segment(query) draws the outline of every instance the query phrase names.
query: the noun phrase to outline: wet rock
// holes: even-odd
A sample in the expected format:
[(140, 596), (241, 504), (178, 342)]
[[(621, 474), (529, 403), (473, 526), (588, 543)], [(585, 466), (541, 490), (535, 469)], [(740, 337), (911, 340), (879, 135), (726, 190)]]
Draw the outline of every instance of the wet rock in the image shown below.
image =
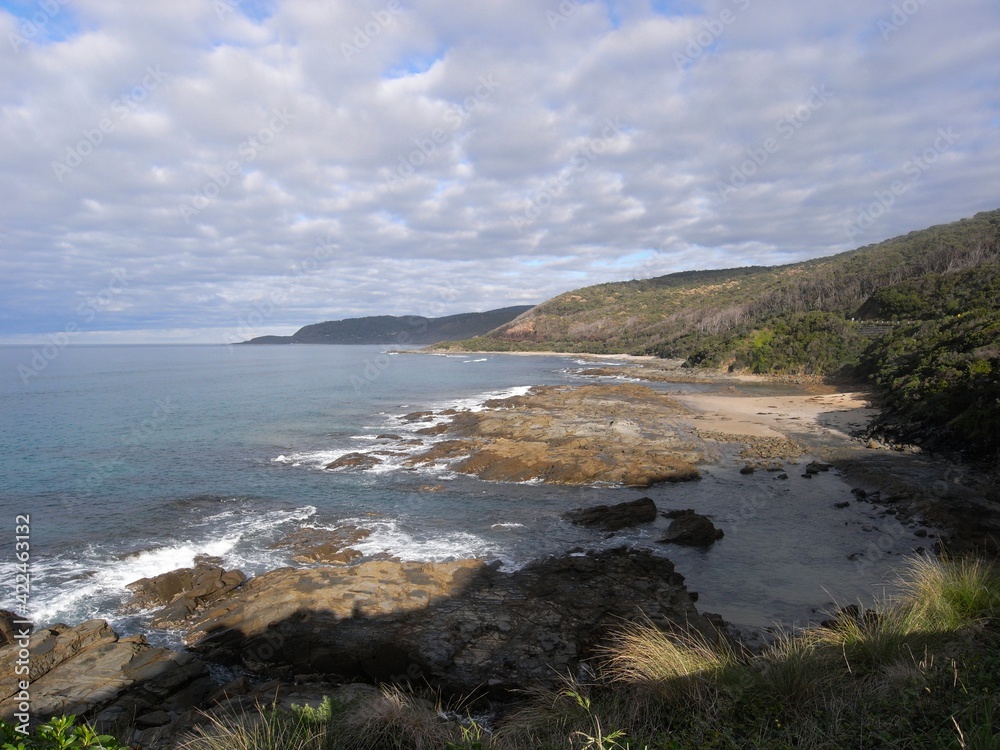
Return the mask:
[(247, 665), (269, 673), (336, 675), (348, 679), (427, 682), (448, 691), (467, 693), (482, 686), (486, 677), (493, 692), (515, 691), (529, 684), (552, 685), (593, 653), (624, 620), (647, 616), (662, 627), (685, 627), (685, 622), (710, 634), (712, 628), (698, 615), (671, 561), (646, 552), (622, 548), (589, 554), (573, 554), (537, 561), (513, 573), (500, 572), (498, 565), (469, 560), (443, 563), (369, 562), (347, 568), (281, 569), (256, 578), (194, 624), (185, 637), (190, 646), (214, 659)]
[(918, 529), (913, 533), (919, 538), (925, 538), (929, 535), (927, 529)]
[(740, 470), (740, 474), (745, 475), (750, 475), (754, 474), (755, 470), (753, 466), (749, 464), (744, 465)]
[(20, 625), (15, 625), (16, 622), (21, 621), (21, 617), (15, 613), (7, 610), (0, 610), (0, 646), (12, 643), (24, 627)]
[(190, 568), (179, 569), (150, 578), (142, 578), (125, 586), (132, 593), (132, 598), (121, 606), (124, 612), (134, 612), (162, 607), (153, 617), (153, 624), (160, 627), (177, 627), (201, 607), (222, 597), (245, 582), (247, 577), (239, 570), (227, 571), (218, 566), (203, 564)]
[(867, 498), (868, 494), (866, 490), (859, 488), (852, 488), (851, 492), (859, 502), (863, 501)]
[(403, 439), (400, 435), (387, 433), (383, 433), (376, 436), (376, 440), (394, 440), (398, 441)]
[(710, 519), (692, 511), (673, 518), (665, 536), (658, 542), (679, 544), (688, 546), (707, 547), (724, 536), (724, 532), (714, 526)]
[(839, 502), (834, 504), (834, 508), (839, 509), (844, 509), (850, 507), (850, 502), (846, 501), (842, 502)]
[(367, 453), (351, 452), (325, 465), (325, 469), (334, 470), (348, 468), (370, 469), (381, 464), (382, 460), (374, 455)]
[(782, 472), (784, 473), (778, 474), (775, 478), (775, 479), (780, 480), (786, 480), (789, 478), (787, 473)]
[(663, 518), (671, 519), (680, 518), (695, 513), (694, 509), (674, 509), (662, 512), (661, 514)]
[(351, 524), (331, 529), (303, 527), (290, 532), (272, 545), (272, 549), (288, 549), (293, 552), (292, 560), (303, 563), (346, 564), (361, 558), (363, 554), (350, 546), (370, 536), (371, 531)]
[(434, 413), (431, 411), (419, 411), (415, 412), (412, 412), (402, 417), (403, 421), (411, 422), (420, 421), (429, 421), (434, 417)]
[(806, 465), (805, 472), (802, 476), (805, 478), (810, 478), (821, 473), (829, 471), (832, 467), (830, 464), (825, 464), (815, 460)]
[(647, 497), (610, 506), (602, 505), (572, 510), (564, 514), (563, 518), (576, 525), (599, 528), (608, 531), (614, 531), (654, 521), (657, 515), (657, 509), (653, 500)]
[(425, 435), (439, 435), (448, 432), (448, 426), (445, 422), (434, 426), (415, 430), (416, 434)]

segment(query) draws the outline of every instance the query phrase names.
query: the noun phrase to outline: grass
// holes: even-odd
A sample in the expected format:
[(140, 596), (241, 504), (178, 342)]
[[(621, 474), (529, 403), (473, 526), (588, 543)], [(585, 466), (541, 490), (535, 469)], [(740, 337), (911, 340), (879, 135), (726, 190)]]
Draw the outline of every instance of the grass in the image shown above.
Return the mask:
[(824, 626), (778, 636), (770, 646), (753, 654), (724, 638), (688, 633), (665, 633), (649, 621), (626, 623), (592, 664), (587, 680), (566, 676), (556, 688), (534, 688), (487, 733), (473, 723), (448, 718), (439, 700), (390, 687), (346, 705), (329, 702), (319, 710), (269, 711), (230, 721), (215, 720), (183, 746), (188, 750), (294, 749), (449, 750), (681, 750), (688, 748), (799, 748), (806, 750), (885, 748), (891, 750), (945, 748), (1000, 750), (1000, 574), (995, 566), (982, 560), (918, 557), (908, 562), (900, 574), (900, 594), (864, 611), (846, 613)]

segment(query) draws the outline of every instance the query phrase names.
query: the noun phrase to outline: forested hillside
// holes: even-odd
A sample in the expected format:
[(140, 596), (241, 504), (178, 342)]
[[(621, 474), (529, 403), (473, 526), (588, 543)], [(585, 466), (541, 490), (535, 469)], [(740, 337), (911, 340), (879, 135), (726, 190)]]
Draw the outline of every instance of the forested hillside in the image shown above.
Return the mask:
[(919, 434), (927, 441), (960, 442), (969, 453), (996, 452), (1000, 430), (1000, 215), (999, 209), (946, 225), (936, 226), (842, 254), (791, 265), (677, 273), (653, 279), (597, 285), (560, 295), (483, 336), (448, 346), (482, 351), (539, 350), (645, 354), (684, 359), (686, 365), (765, 374), (782, 373), (869, 379), (883, 394), (887, 408), (884, 425), (902, 436)]

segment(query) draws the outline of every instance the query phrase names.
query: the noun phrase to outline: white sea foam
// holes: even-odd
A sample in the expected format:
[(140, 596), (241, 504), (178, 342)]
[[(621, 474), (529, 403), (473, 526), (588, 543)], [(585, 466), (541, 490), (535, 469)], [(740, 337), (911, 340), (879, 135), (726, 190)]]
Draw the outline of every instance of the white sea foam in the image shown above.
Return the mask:
[[(404, 469), (413, 469), (406, 464), (407, 459), (426, 450), (428, 446), (447, 438), (446, 434), (441, 436), (421, 434), (417, 431), (448, 423), (452, 416), (440, 413), (449, 410), (477, 412), (484, 410), (488, 401), (526, 395), (532, 386), (518, 386), (484, 393), (470, 397), (429, 404), (425, 410), (433, 413), (422, 420), (412, 421), (405, 419), (406, 413), (386, 415), (383, 423), (372, 426), (372, 434), (353, 435), (348, 438), (353, 444), (349, 446), (302, 451), (278, 455), (271, 462), (294, 467), (304, 467), (316, 470), (325, 470), (329, 464), (349, 454), (355, 453), (368, 455), (373, 454), (379, 461), (372, 466), (361, 469), (349, 467), (330, 471), (361, 471), (371, 474), (384, 474)], [(446, 478), (455, 476), (447, 462), (440, 462), (416, 467), (419, 472)], [(418, 445), (402, 445), (389, 441), (377, 441), (377, 433), (391, 432), (405, 439), (420, 438), (422, 442)], [(399, 408), (412, 409), (409, 404), (402, 404)]]
[[(280, 553), (260, 548), (268, 545), (241, 545), (276, 527), (309, 519), (317, 512), (315, 506), (304, 506), (297, 509), (238, 514), (230, 510), (204, 518), (186, 529), (191, 538), (121, 556), (105, 547), (93, 545), (74, 557), (39, 560), (34, 569), (39, 591), (32, 600), (33, 608), (31, 615), (39, 625), (62, 621), (74, 623), (93, 618), (115, 619), (118, 604), (128, 596), (126, 585), (139, 579), (156, 576), (179, 568), (192, 567), (197, 557), (205, 556), (222, 558), (225, 567), (242, 569), (248, 572), (277, 566), (281, 561)], [(224, 534), (219, 536), (220, 521), (224, 521)], [(48, 579), (55, 585), (45, 584)]]
[(431, 562), (441, 562), (464, 559), (499, 559), (506, 562), (501, 549), (494, 543), (468, 532), (448, 532), (425, 535), (415, 530), (405, 528), (401, 522), (392, 520), (374, 522), (366, 518), (356, 518), (343, 521), (368, 529), (372, 532), (368, 537), (350, 546), (366, 555), (390, 555), (404, 561)]

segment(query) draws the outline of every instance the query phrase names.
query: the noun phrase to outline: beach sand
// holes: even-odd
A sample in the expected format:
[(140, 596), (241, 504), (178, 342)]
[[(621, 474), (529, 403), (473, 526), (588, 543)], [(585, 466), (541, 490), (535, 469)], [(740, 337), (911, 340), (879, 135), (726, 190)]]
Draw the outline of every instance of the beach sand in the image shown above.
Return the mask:
[(823, 444), (853, 442), (852, 434), (862, 430), (877, 412), (870, 407), (869, 396), (861, 390), (829, 393), (774, 396), (751, 396), (739, 394), (675, 394), (673, 398), (694, 413), (685, 419), (692, 428), (699, 432), (715, 432), (756, 437), (786, 437), (808, 448)]

